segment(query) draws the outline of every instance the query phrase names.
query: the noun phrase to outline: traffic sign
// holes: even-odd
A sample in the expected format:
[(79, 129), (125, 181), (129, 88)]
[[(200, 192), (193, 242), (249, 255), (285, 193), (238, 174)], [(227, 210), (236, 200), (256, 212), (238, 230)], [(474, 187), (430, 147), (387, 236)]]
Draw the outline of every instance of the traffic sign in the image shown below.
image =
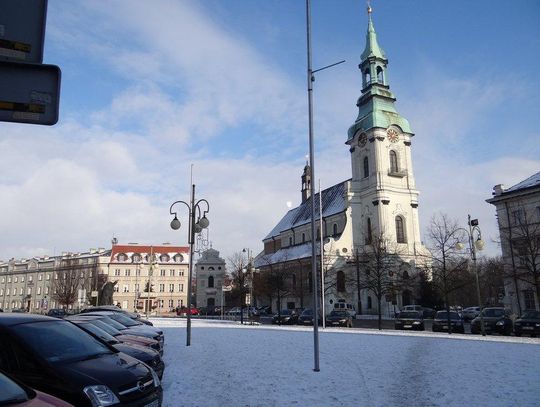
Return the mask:
[(61, 70), (57, 66), (41, 64), (29, 64), (6, 62), (0, 62), (0, 121), (52, 125), (58, 121)]

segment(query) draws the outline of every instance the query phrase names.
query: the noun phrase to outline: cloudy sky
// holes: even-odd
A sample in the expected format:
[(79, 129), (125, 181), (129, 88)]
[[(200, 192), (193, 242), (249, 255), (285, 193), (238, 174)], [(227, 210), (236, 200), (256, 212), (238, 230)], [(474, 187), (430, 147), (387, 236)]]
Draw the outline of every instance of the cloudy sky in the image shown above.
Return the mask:
[[(287, 201), (296, 206), (300, 200), (300, 177), (308, 150), (307, 121), (305, 2), (300, 0), (161, 0), (87, 1), (49, 0), (44, 62), (61, 66), (62, 78), (60, 121), (53, 127), (0, 123), (0, 260), (109, 247), (113, 235), (121, 242), (187, 244), (187, 230), (171, 231), (169, 207), (174, 200), (189, 200), (191, 166), (198, 197), (210, 201), (210, 241), (226, 257), (247, 247), (256, 252), (262, 249), (261, 240), (287, 210)], [(513, 185), (540, 170), (540, 82), (538, 68), (540, 61), (540, 3), (535, 0), (509, 1), (491, 0), (441, 2), (427, 1), (373, 0), (374, 22), (380, 44), (389, 58), (388, 82), (397, 98), (397, 110), (408, 119), (415, 134), (413, 141), (414, 172), (420, 193), (421, 230), (425, 229), (434, 213), (445, 212), (465, 226), (468, 213), (479, 219), (489, 254), (498, 254), (495, 210), (486, 202), (495, 184)], [(314, 85), (316, 169), (324, 189), (351, 176), (346, 130), (356, 119), (361, 80), (357, 66), (364, 47), (367, 18), (363, 0), (312, 0), (313, 62), (314, 69), (345, 59), (346, 63), (318, 74)], [(182, 223), (186, 221), (186, 210), (180, 207)]]

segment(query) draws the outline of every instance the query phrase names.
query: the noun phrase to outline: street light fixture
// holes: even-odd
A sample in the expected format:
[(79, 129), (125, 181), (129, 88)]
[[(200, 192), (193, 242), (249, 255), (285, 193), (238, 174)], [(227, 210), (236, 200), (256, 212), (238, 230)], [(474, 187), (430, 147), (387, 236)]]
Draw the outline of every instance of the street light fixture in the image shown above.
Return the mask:
[[(189, 220), (188, 229), (189, 257), (188, 280), (187, 295), (188, 299), (187, 316), (187, 323), (186, 346), (190, 346), (191, 342), (191, 285), (193, 262), (193, 247), (195, 239), (195, 234), (200, 233), (201, 231), (209, 226), (209, 221), (206, 215), (209, 211), (209, 204), (207, 200), (201, 199), (195, 202), (195, 184), (192, 184), (190, 202), (189, 204), (184, 201), (176, 201), (171, 204), (170, 209), (170, 214), (175, 216), (171, 222), (170, 225), (173, 230), (177, 230), (182, 226), (177, 216), (177, 212), (173, 212), (173, 208), (176, 204), (183, 203), (188, 209)], [(201, 210), (201, 204), (206, 204), (206, 210)], [(197, 221), (194, 220), (197, 216)]]
[[(468, 215), (468, 230), (463, 228), (456, 229), (456, 233), (458, 230), (466, 232), (468, 237), (469, 249), (473, 263), (473, 267), (474, 269), (476, 282), (477, 296), (480, 312), (481, 332), (483, 336), (486, 336), (483, 315), (482, 303), (480, 289), (478, 272), (476, 259), (476, 250), (481, 251), (484, 247), (484, 242), (481, 237), (481, 231), (479, 227), (479, 223), (477, 219), (471, 219), (471, 215)], [(465, 247), (464, 244), (458, 241), (455, 246), (457, 250), (461, 250)], [(475, 232), (476, 234), (476, 241), (475, 238)]]
[[(253, 274), (252, 255), (252, 251), (248, 248), (244, 248), (242, 251), (247, 254), (247, 271), (250, 277), (249, 286), (249, 301), (248, 316), (251, 320), (251, 315), (253, 303)], [(241, 314), (241, 318), (242, 320), (242, 316)]]

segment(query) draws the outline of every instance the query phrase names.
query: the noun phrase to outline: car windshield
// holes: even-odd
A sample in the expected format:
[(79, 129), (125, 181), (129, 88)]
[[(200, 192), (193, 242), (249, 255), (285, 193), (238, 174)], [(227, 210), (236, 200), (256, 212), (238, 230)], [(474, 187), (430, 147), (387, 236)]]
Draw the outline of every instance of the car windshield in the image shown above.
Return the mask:
[(101, 320), (97, 319), (93, 319), (88, 321), (89, 322), (98, 327), (109, 334), (113, 336), (121, 335), (121, 331), (117, 329)]
[(75, 324), (85, 330), (93, 334), (99, 338), (107, 342), (107, 343), (114, 344), (121, 343), (117, 340), (111, 335), (95, 325), (89, 321), (87, 322), (76, 322)]
[(482, 315), (486, 317), (500, 317), (504, 316), (504, 309), (500, 309), (492, 308), (491, 309), (487, 308), (489, 309), (485, 309), (482, 311)]
[(29, 397), (25, 390), (16, 383), (4, 375), (0, 373), (0, 405), (13, 405), (24, 402), (29, 400)]
[(526, 311), (521, 318), (532, 319), (540, 319), (540, 311)]
[(348, 315), (349, 314), (345, 311), (337, 311), (333, 310), (335, 311), (331, 311), (330, 316), (343, 317), (347, 317)]
[(142, 323), (138, 322), (137, 322), (126, 316), (119, 313), (115, 313), (111, 315), (108, 316), (112, 319), (128, 327), (132, 327), (142, 325)]
[[(438, 319), (448, 319), (448, 313), (445, 311), (438, 311), (435, 318)], [(458, 313), (456, 312), (450, 312), (450, 319), (461, 319)]]
[(59, 320), (60, 321), (54, 321), (27, 323), (14, 326), (13, 330), (22, 342), (25, 342), (34, 352), (42, 357), (50, 363), (54, 363), (93, 358), (103, 354), (109, 354), (113, 352), (105, 345), (87, 333), (68, 322)]
[(406, 311), (399, 313), (399, 318), (419, 318), (419, 312), (415, 311)]

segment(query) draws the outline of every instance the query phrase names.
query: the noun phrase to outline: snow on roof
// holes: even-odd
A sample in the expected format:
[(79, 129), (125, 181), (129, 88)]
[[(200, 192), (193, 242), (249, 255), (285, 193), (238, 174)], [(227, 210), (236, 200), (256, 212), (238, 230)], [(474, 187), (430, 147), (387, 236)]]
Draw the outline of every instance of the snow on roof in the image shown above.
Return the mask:
[[(263, 240), (266, 240), (279, 235), (282, 231), (306, 224), (311, 221), (311, 198), (310, 198), (297, 207), (290, 210), (285, 215), (272, 230)], [(322, 207), (323, 217), (331, 216), (344, 211), (346, 207), (345, 195), (347, 190), (347, 186), (349, 179), (333, 186), (322, 191)], [(319, 193), (314, 195), (315, 201), (315, 209), (318, 218), (319, 208)]]
[(299, 245), (291, 246), (283, 248), (274, 253), (263, 255), (258, 256), (254, 261), (255, 267), (263, 267), (267, 265), (310, 257), (312, 255), (311, 248), (311, 241)]
[(520, 190), (536, 186), (540, 186), (540, 172), (537, 172), (537, 173), (524, 180), (513, 186), (504, 191), (504, 193), (517, 191)]

